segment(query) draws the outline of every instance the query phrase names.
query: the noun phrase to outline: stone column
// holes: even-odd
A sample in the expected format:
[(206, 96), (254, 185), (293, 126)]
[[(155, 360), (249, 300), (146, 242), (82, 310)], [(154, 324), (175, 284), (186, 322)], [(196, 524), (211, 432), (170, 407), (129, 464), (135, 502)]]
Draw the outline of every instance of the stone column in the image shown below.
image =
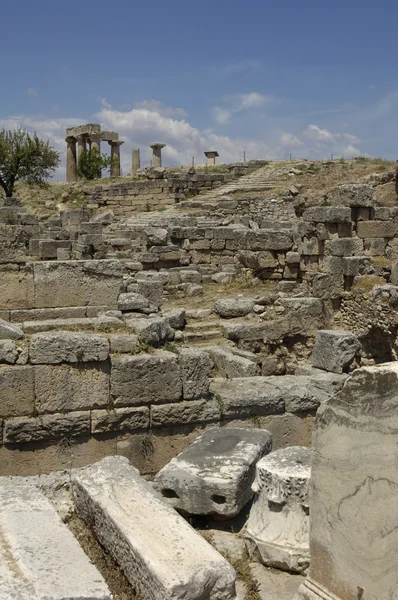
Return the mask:
[(82, 137), (84, 136), (79, 136), (77, 139), (77, 159), (79, 162), (79, 159), (82, 153), (86, 151), (87, 147), (86, 138)]
[(310, 560), (309, 547), (309, 517), (308, 494), (310, 473), (311, 453), (310, 448), (297, 446), (278, 450), (261, 459), (256, 466), (256, 477), (252, 487), (255, 497), (250, 513), (245, 536), (248, 553), (265, 565), (289, 571), (303, 572), (308, 568)]
[(139, 168), (140, 170), (140, 152), (139, 148), (133, 148), (132, 151), (132, 173), (134, 176)]
[(162, 148), (166, 146), (166, 144), (159, 143), (155, 143), (149, 146), (151, 147), (153, 151), (152, 160), (152, 167), (154, 168), (163, 166), (162, 165), (161, 152)]
[(206, 151), (204, 153), (208, 160), (207, 161), (207, 165), (210, 166), (215, 166), (216, 162), (216, 157), (220, 156), (218, 155), (220, 154), (216, 151)]
[(398, 554), (398, 470), (397, 466), (398, 396), (398, 362), (392, 362), (355, 370), (347, 380), (343, 390), (321, 405), (317, 413), (313, 434), (313, 455), (310, 490), (311, 502), (310, 546), (311, 562), (308, 576), (295, 596), (295, 600), (385, 600), (397, 598), (398, 582), (397, 558)]
[[(91, 150), (95, 150), (98, 151), (99, 155), (101, 152), (101, 139), (100, 135), (91, 135)], [(101, 178), (102, 174), (100, 169), (98, 173), (98, 178)]]
[(65, 141), (67, 142), (66, 170), (66, 182), (73, 182), (77, 180), (77, 168), (76, 145), (76, 137), (67, 137)]
[(111, 177), (120, 177), (120, 146), (125, 142), (121, 141), (113, 141), (108, 143), (111, 147), (111, 157), (112, 161), (111, 165), (110, 174)]

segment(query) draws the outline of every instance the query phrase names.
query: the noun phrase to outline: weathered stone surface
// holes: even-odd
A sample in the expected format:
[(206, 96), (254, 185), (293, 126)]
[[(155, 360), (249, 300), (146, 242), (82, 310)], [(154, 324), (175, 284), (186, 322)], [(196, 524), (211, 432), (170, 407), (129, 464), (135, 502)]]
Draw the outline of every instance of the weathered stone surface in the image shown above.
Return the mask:
[(357, 224), (357, 234), (359, 238), (393, 238), (395, 235), (395, 226), (394, 222), (390, 221), (359, 221)]
[[(34, 307), (34, 291), (33, 270), (30, 266), (22, 267), (4, 265), (0, 265), (0, 278), (2, 283), (0, 287), (0, 308), (13, 308), (28, 309)], [(2, 262), (0, 257), (0, 263)]]
[(155, 346), (173, 340), (175, 333), (171, 326), (167, 317), (152, 317), (147, 319), (141, 318), (130, 318), (126, 319), (126, 323), (127, 327), (136, 333), (139, 343), (144, 344), (149, 344)]
[(158, 306), (153, 303), (146, 297), (138, 293), (130, 292), (121, 294), (118, 299), (118, 309), (122, 311), (130, 311), (141, 312), (145, 314), (150, 314), (158, 311)]
[(254, 555), (264, 564), (289, 571), (302, 572), (308, 568), (310, 560), (309, 549), (309, 537), (308, 494), (310, 474), (311, 452), (310, 448), (294, 446), (272, 452), (258, 461), (256, 468), (256, 476), (252, 487), (256, 495), (250, 513), (245, 538), (249, 554)]
[(55, 364), (65, 362), (73, 363), (80, 362), (103, 361), (107, 359), (109, 355), (109, 343), (106, 337), (96, 334), (77, 332), (60, 331), (56, 332), (39, 333), (32, 335), (30, 347), (30, 356), (32, 364)]
[(16, 417), (6, 420), (4, 424), (4, 443), (22, 443), (53, 440), (75, 437), (90, 434), (90, 413), (77, 411), (75, 412), (60, 414), (46, 414), (39, 417)]
[(339, 192), (341, 203), (353, 207), (371, 207), (373, 204), (373, 189), (370, 185), (364, 184), (344, 184), (339, 186)]
[(104, 315), (92, 318), (86, 318), (54, 319), (42, 321), (25, 321), (23, 324), (23, 329), (25, 334), (29, 334), (41, 332), (47, 332), (61, 329), (66, 330), (72, 329), (96, 328), (100, 329), (103, 328), (111, 330), (120, 328), (124, 323), (118, 318)]
[(129, 581), (135, 586), (143, 600), (163, 600), (167, 598), (179, 600), (213, 600), (232, 600), (235, 596), (235, 572), (226, 560), (222, 557), (171, 508), (161, 498), (128, 462), (123, 457), (111, 457), (83, 470), (74, 476), (74, 492), (77, 512), (86, 522), (92, 524), (96, 536), (105, 548), (120, 565)]
[(63, 262), (57, 261), (34, 263), (35, 308), (78, 306), (106, 306), (117, 309), (118, 299), (123, 283), (121, 267), (119, 261), (107, 260), (92, 260), (90, 261), (67, 261)]
[(133, 356), (112, 356), (111, 389), (111, 394), (116, 406), (137, 405), (151, 402), (159, 404), (179, 401), (182, 396), (182, 383), (180, 367), (176, 354), (164, 351), (158, 351), (152, 355), (143, 353)]
[(327, 255), (343, 257), (350, 256), (363, 255), (363, 240), (359, 238), (340, 238), (338, 239), (330, 240), (326, 240), (325, 245), (325, 254)]
[(353, 277), (357, 275), (364, 275), (370, 272), (371, 266), (371, 261), (370, 257), (366, 256), (358, 256), (356, 257), (346, 257), (342, 259), (343, 274), (347, 276)]
[(396, 568), (396, 558), (398, 551), (398, 514), (397, 510), (398, 472), (396, 467), (398, 415), (398, 363), (387, 363), (374, 367), (357, 369), (347, 381), (342, 391), (323, 405), (317, 413), (313, 441), (313, 456), (310, 489), (311, 507), (310, 544), (311, 564), (308, 577), (296, 596), (297, 600), (356, 600), (360, 596), (358, 586), (364, 590), (363, 598), (395, 599), (398, 587), (398, 572)]
[(22, 338), (24, 334), (21, 328), (17, 325), (13, 323), (10, 323), (1, 319), (0, 320), (0, 340), (7, 339), (11, 339), (16, 340)]
[(171, 328), (176, 329), (183, 329), (185, 325), (186, 319), (186, 313), (185, 309), (180, 308), (176, 308), (162, 314), (169, 322)]
[(264, 378), (265, 383), (272, 385), (279, 389), (283, 396), (285, 405), (285, 411), (292, 413), (302, 413), (316, 410), (322, 402), (326, 400), (329, 396), (321, 387), (313, 384), (311, 378), (297, 375), (285, 375), (283, 376), (271, 376)]
[(249, 377), (230, 380), (221, 379), (217, 378), (212, 380), (210, 388), (220, 406), (222, 416), (226, 418), (242, 418), (252, 416), (256, 416), (274, 414), (280, 414), (285, 412), (285, 405), (283, 395), (279, 388), (265, 382), (263, 377)]
[(344, 385), (348, 377), (346, 373), (340, 374), (331, 373), (314, 367), (311, 365), (300, 364), (295, 370), (295, 375), (309, 377), (311, 381), (311, 385), (320, 389), (332, 395), (340, 391)]
[(214, 310), (217, 314), (223, 318), (233, 318), (245, 316), (251, 312), (256, 302), (254, 299), (246, 298), (229, 298), (227, 299), (220, 299), (215, 302), (214, 306)]
[(211, 370), (212, 364), (208, 353), (199, 349), (186, 347), (179, 350), (179, 363), (181, 371), (183, 390), (183, 396), (185, 400), (195, 400), (207, 396), (209, 392)]
[(27, 365), (25, 366), (0, 366), (0, 417), (24, 415), (32, 414), (34, 410), (34, 372), (33, 367)]
[(130, 353), (138, 344), (138, 337), (133, 334), (114, 334), (109, 337), (110, 347), (110, 351), (113, 353)]
[(35, 382), (36, 408), (39, 413), (54, 413), (77, 410), (84, 410), (103, 407), (109, 405), (109, 367), (107, 363), (85, 363), (74, 365), (59, 365), (55, 366), (45, 365), (35, 365)]
[(191, 423), (210, 422), (219, 421), (221, 417), (220, 407), (215, 400), (205, 400), (185, 401), (174, 404), (158, 405), (151, 406), (151, 427), (161, 427), (181, 425), (185, 425)]
[(315, 276), (312, 281), (312, 292), (315, 297), (324, 300), (340, 298), (344, 291), (344, 279), (342, 274), (336, 275), (329, 273), (322, 273)]
[(360, 343), (356, 336), (350, 332), (334, 330), (319, 330), (316, 335), (315, 342), (312, 354), (312, 363), (314, 367), (335, 373), (343, 373), (349, 366), (354, 359), (361, 347)]
[(13, 364), (15, 363), (18, 357), (19, 353), (16, 346), (15, 342), (11, 340), (0, 340), (0, 363)]
[(303, 214), (303, 220), (306, 221), (318, 223), (351, 223), (351, 211), (349, 207), (342, 206), (340, 207), (335, 206), (331, 207), (325, 207), (320, 206), (316, 207), (312, 207), (305, 210)]
[(292, 233), (288, 231), (282, 231), (267, 229), (261, 229), (256, 231), (250, 230), (246, 232), (246, 245), (248, 250), (271, 250), (278, 251), (291, 249), (293, 245)]
[(119, 408), (112, 410), (95, 410), (91, 412), (92, 428), (92, 433), (98, 433), (111, 432), (115, 431), (122, 432), (130, 432), (150, 427), (149, 426), (149, 408), (145, 407), (129, 408)]
[(209, 347), (209, 351), (215, 363), (218, 375), (221, 377), (226, 377), (230, 379), (244, 377), (251, 377), (260, 375), (260, 367), (256, 361), (234, 353), (233, 352), (218, 346)]
[(215, 514), (229, 519), (238, 514), (253, 495), (251, 488), (254, 476), (255, 463), (272, 449), (272, 435), (267, 431), (258, 429), (222, 428), (213, 428), (207, 430), (191, 445), (161, 470), (154, 479), (154, 486), (172, 506), (189, 514)]
[(112, 596), (103, 578), (88, 558), (71, 532), (63, 523), (53, 507), (41, 491), (31, 485), (8, 481), (3, 479), (0, 491), (0, 555), (1, 559), (0, 576), (0, 596), (4, 600), (111, 600)]

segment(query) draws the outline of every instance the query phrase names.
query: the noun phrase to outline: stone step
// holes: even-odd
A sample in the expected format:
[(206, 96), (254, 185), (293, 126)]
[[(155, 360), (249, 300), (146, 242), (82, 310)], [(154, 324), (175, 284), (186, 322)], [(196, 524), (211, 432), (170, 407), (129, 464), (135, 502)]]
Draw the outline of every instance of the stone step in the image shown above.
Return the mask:
[(235, 572), (228, 562), (175, 511), (163, 501), (162, 497), (141, 477), (136, 469), (124, 457), (109, 457), (74, 474), (73, 480), (74, 494), (77, 513), (92, 527), (96, 536), (102, 545), (120, 565), (127, 578), (144, 600), (232, 600), (235, 596)]
[(72, 534), (60, 518), (51, 504), (40, 490), (32, 485), (11, 482), (2, 478), (0, 489), (0, 599), (8, 600), (111, 600), (111, 595), (104, 580), (85, 554)]
[(29, 334), (48, 331), (73, 328), (74, 329), (97, 329), (112, 330), (120, 328), (124, 326), (124, 323), (119, 319), (114, 317), (110, 317), (102, 316), (104, 317), (84, 318), (50, 319), (46, 320), (28, 321), (24, 322), (22, 326), (24, 333)]
[(212, 329), (214, 330), (202, 331), (184, 332), (184, 341), (189, 343), (197, 341), (201, 341), (206, 342), (210, 340), (222, 339), (223, 337), (222, 332), (219, 330)]
[(194, 323), (192, 323), (188, 322), (185, 328), (185, 331), (193, 332), (205, 330), (212, 330), (219, 329), (221, 333), (222, 327), (222, 322), (221, 324), (219, 320), (215, 321), (205, 321)]

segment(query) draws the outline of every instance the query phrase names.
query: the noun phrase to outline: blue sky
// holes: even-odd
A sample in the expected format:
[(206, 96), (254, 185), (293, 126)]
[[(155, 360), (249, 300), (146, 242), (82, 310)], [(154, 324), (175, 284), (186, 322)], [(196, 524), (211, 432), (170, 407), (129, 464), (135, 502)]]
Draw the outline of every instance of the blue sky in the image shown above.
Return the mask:
[(180, 0), (141, 2), (126, 0), (116, 2), (85, 0), (64, 2), (20, 0), (2, 5), (0, 124), (6, 127), (22, 126), (50, 139), (57, 148), (64, 152), (64, 131), (67, 126), (88, 122), (100, 122), (104, 128), (117, 130), (126, 143), (122, 146), (123, 172), (129, 172), (131, 146), (141, 147), (144, 165), (150, 158), (149, 143), (157, 141), (167, 143), (163, 152), (165, 164), (189, 164), (193, 155), (200, 164), (205, 149), (217, 149), (224, 162), (240, 160), (245, 149), (248, 158), (287, 158), (291, 152), (294, 157), (323, 158), (364, 154), (394, 159), (398, 158), (398, 69), (396, 56), (398, 21), (398, 4), (390, 0), (374, 4), (367, 0), (336, 0), (331, 3), (309, 0), (284, 2), (205, 0), (195, 4)]

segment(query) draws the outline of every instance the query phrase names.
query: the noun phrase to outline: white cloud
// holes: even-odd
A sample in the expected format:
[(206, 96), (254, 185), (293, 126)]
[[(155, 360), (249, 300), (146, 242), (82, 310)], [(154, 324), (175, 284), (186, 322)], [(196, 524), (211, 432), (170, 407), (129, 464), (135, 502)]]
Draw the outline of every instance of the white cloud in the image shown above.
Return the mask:
[(134, 104), (134, 107), (138, 109), (142, 109), (159, 114), (165, 117), (176, 117), (183, 118), (187, 116), (187, 114), (184, 109), (180, 108), (174, 108), (166, 106), (162, 103), (153, 99), (151, 100), (146, 100)]
[(220, 124), (224, 124), (228, 123), (231, 118), (232, 114), (233, 113), (229, 110), (221, 107), (216, 106), (212, 108), (212, 111), (215, 121)]
[(255, 92), (250, 93), (241, 95), (239, 104), (238, 109), (240, 110), (252, 108), (257, 108), (261, 107), (265, 104), (266, 98), (265, 96), (259, 93)]
[(37, 91), (33, 88), (28, 88), (26, 93), (30, 96), (33, 97), (38, 97), (38, 95)]
[(296, 136), (290, 133), (285, 133), (281, 135), (279, 140), (282, 147), (284, 147), (288, 149), (298, 147), (303, 145), (303, 142), (299, 140)]

